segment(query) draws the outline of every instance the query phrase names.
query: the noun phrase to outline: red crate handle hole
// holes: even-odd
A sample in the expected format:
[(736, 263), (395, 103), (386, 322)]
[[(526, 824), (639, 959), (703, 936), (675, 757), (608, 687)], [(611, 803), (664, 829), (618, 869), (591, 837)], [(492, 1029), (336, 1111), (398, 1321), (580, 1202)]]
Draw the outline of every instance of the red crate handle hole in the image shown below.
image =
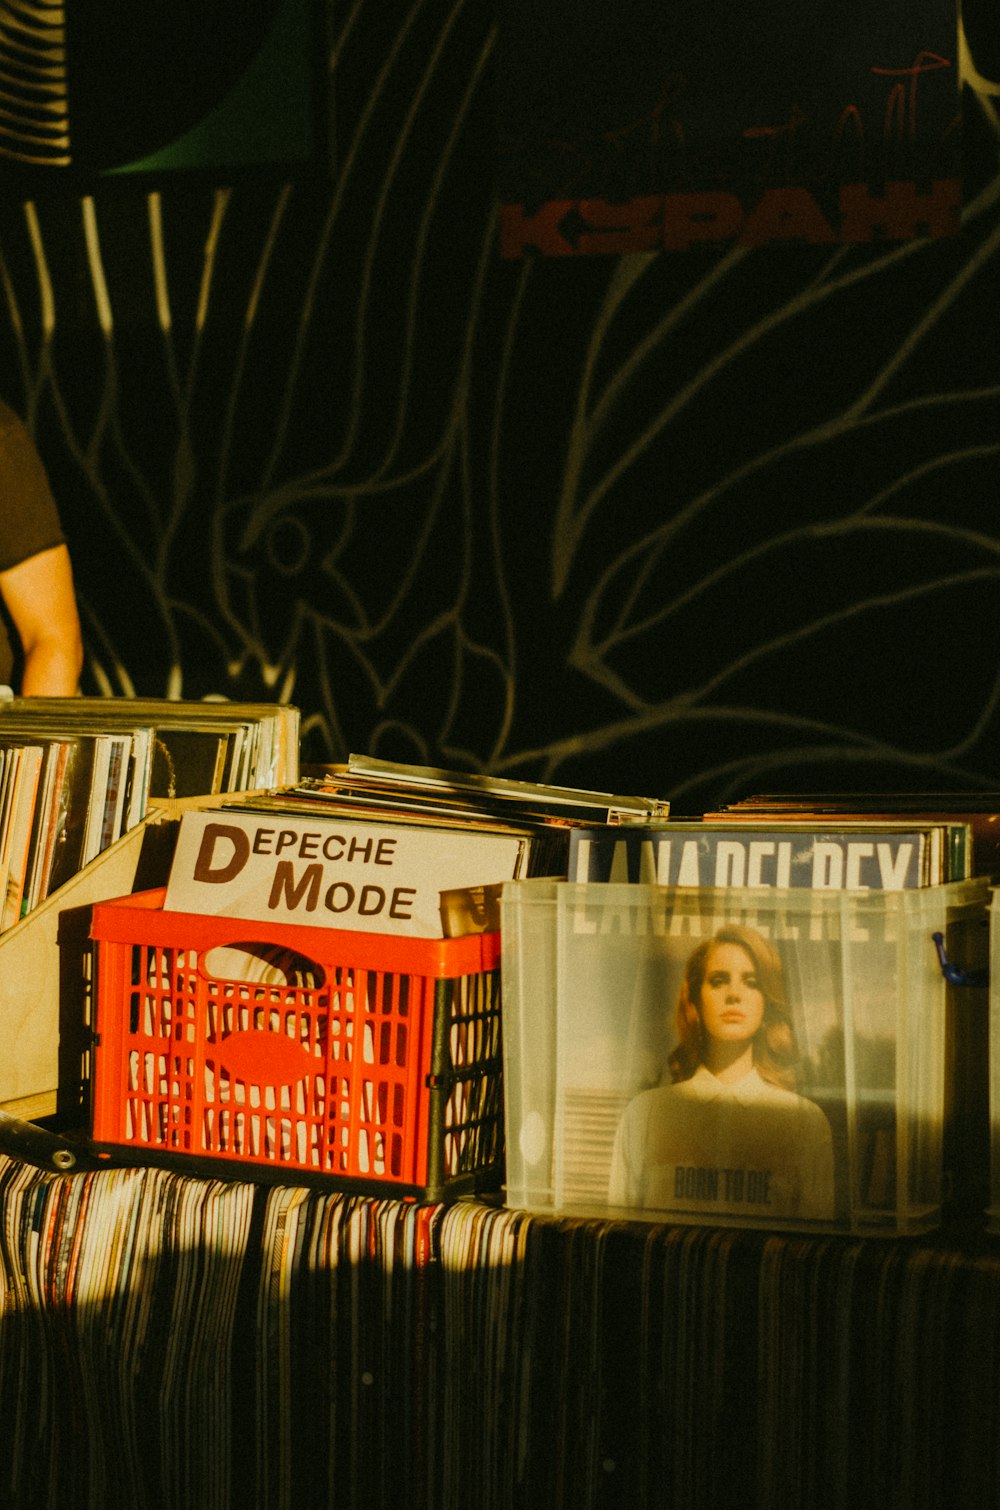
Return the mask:
[(255, 941), (241, 941), (212, 947), (202, 955), (199, 970), (207, 979), (244, 982), (317, 990), (323, 988), (326, 976), (322, 965), (298, 952), (279, 945), (270, 945)]

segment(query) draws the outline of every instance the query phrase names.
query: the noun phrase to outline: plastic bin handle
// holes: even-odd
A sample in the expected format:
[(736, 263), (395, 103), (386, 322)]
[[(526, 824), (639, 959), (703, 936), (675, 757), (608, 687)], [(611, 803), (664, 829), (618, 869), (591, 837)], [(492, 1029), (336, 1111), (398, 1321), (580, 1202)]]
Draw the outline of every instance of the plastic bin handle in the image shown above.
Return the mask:
[(989, 969), (966, 971), (948, 961), (942, 932), (937, 931), (932, 936), (937, 951), (942, 975), (949, 982), (958, 986), (981, 987), (989, 983)]

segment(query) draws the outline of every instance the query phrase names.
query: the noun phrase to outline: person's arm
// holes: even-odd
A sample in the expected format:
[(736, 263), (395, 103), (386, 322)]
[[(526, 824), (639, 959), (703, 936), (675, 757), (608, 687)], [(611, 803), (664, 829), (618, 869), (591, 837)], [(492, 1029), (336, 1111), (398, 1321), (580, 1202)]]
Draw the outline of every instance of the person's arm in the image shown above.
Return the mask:
[(76, 693), (83, 660), (82, 640), (69, 553), (66, 545), (58, 545), (30, 557), (0, 574), (0, 589), (22, 647), (24, 663), (20, 694), (24, 696), (71, 695)]

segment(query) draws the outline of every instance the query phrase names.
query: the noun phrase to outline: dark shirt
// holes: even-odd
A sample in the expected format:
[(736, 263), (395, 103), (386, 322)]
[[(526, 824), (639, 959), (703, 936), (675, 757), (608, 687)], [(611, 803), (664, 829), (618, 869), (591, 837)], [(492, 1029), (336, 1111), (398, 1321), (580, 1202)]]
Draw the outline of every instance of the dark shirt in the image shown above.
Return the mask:
[[(0, 401), (0, 572), (6, 571), (41, 552), (63, 543), (65, 539), (45, 469), (25, 425), (7, 405)], [(7, 619), (0, 614), (0, 684), (10, 683), (14, 658)]]

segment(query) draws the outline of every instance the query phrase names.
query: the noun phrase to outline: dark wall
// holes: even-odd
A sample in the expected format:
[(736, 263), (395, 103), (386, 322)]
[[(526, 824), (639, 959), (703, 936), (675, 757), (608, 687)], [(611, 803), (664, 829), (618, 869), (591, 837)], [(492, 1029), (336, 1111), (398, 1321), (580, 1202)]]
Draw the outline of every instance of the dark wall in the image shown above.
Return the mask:
[[(672, 796), (676, 811), (694, 811), (736, 791), (796, 786), (1000, 787), (1000, 373), (998, 359), (998, 94), (964, 88), (965, 211), (955, 238), (868, 246), (719, 246), (673, 254), (500, 261), (494, 221), (493, 14), (471, 0), (361, 0), (333, 10), (329, 172), (107, 181), (92, 193), (7, 191), (0, 206), (0, 391), (31, 421), (56, 487), (75, 561), (87, 642), (86, 691), (289, 699), (302, 707), (308, 757), (343, 758), (350, 750)], [(987, 80), (1000, 74), (996, 11), (964, 7), (975, 65)]]

